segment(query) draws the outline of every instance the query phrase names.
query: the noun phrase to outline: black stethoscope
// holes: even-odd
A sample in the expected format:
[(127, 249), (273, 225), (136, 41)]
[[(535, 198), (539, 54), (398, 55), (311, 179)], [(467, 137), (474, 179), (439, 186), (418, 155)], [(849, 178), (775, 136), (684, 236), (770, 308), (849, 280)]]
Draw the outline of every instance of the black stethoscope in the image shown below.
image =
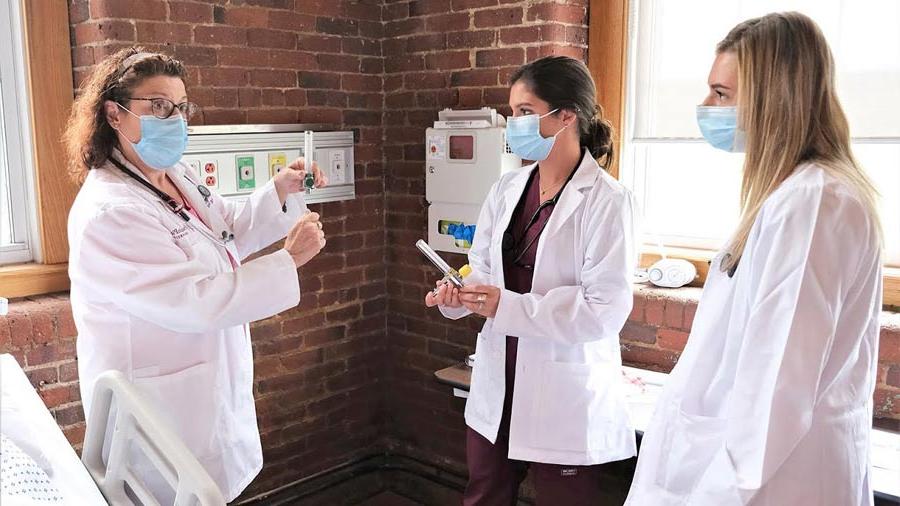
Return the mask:
[[(225, 248), (227, 243), (234, 240), (234, 234), (226, 231), (222, 231), (221, 238), (216, 237), (202, 228), (196, 226), (192, 223), (190, 214), (187, 211), (184, 204), (178, 202), (171, 196), (154, 186), (148, 181), (136, 174), (114, 158), (110, 156), (109, 161), (127, 175), (139, 183), (159, 198), (166, 208), (186, 222), (191, 228), (200, 233), (213, 242)], [(185, 179), (196, 186), (197, 190), (201, 195), (208, 207), (211, 203), (211, 192), (205, 186), (194, 181), (185, 174), (184, 175)]]
[[(512, 261), (512, 263), (526, 269), (533, 270), (534, 265), (523, 265), (519, 263), (523, 256), (534, 244), (542, 234), (549, 220), (545, 220), (542, 224), (540, 230), (528, 242), (525, 246), (520, 249), (522, 241), (527, 237), (530, 230), (538, 220), (541, 212), (546, 208), (557, 204), (564, 190), (573, 177), (578, 168), (577, 166), (569, 175), (560, 189), (553, 198), (541, 203), (529, 220), (522, 233), (522, 237), (517, 242), (512, 231), (512, 222), (502, 236), (501, 249), (505, 256), (517, 250), (519, 251)], [(522, 198), (525, 198), (525, 191)], [(533, 180), (529, 184), (533, 184)]]

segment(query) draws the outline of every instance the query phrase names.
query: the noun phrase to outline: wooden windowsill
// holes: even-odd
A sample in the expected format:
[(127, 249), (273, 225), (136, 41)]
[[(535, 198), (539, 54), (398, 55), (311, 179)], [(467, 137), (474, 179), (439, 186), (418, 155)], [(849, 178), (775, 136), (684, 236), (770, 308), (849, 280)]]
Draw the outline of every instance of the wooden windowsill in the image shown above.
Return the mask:
[(900, 268), (890, 267), (886, 267), (884, 270), (884, 305), (892, 310), (900, 312)]
[(69, 290), (70, 284), (67, 271), (69, 266), (65, 263), (48, 265), (32, 263), (0, 267), (0, 296), (7, 298), (14, 298), (45, 294)]

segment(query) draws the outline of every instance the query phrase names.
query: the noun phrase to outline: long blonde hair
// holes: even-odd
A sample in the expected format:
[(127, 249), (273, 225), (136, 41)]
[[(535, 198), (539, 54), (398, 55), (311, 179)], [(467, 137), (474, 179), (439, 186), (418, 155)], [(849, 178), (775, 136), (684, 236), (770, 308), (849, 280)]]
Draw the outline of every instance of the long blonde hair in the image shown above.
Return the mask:
[(739, 23), (717, 46), (717, 53), (735, 51), (738, 59), (738, 95), (739, 123), (746, 134), (746, 151), (741, 192), (741, 218), (738, 227), (729, 244), (721, 266), (722, 270), (733, 272), (742, 257), (752, 226), (765, 200), (804, 162), (814, 162), (855, 189), (860, 200), (868, 207), (877, 225), (876, 199), (877, 192), (852, 153), (849, 126), (835, 91), (835, 74), (832, 54), (822, 32), (811, 18), (796, 12), (771, 14)]

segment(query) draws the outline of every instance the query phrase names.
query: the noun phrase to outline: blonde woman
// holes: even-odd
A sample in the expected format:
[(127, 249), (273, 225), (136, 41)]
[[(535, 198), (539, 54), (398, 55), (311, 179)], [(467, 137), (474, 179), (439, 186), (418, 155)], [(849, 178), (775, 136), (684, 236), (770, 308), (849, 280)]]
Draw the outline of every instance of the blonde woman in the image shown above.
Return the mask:
[(847, 121), (835, 93), (833, 59), (822, 33), (813, 21), (799, 13), (778, 13), (742, 22), (719, 45), (709, 79), (709, 95), (697, 112), (702, 134), (717, 148), (746, 152), (743, 176), (741, 221), (725, 249), (713, 262), (688, 343), (645, 435), (627, 505), (780, 505), (852, 506), (872, 503), (868, 457), (881, 299), (881, 238), (874, 205), (875, 191), (851, 152)]

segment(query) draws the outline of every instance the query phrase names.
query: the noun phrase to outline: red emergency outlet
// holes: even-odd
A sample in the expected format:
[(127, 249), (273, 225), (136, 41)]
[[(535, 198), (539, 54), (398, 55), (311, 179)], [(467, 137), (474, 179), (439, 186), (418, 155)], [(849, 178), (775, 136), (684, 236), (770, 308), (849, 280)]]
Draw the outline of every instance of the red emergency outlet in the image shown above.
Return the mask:
[(211, 174), (215, 172), (216, 170), (216, 165), (210, 162), (205, 164), (204, 169), (206, 173)]
[(205, 182), (207, 187), (208, 186), (216, 186), (216, 180), (215, 176), (207, 176)]

